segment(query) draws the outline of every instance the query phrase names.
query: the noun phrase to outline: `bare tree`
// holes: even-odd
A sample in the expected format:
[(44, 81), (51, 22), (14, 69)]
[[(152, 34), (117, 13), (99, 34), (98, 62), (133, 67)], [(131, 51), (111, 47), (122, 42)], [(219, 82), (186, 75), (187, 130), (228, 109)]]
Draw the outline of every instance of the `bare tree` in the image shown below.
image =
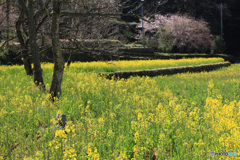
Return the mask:
[(20, 8), (20, 12), (18, 20), (16, 21), (16, 25), (15, 25), (17, 37), (21, 47), (21, 52), (20, 50), (22, 57), (23, 61), (25, 70), (27, 75), (33, 75), (33, 69), (32, 69), (30, 56), (28, 50), (28, 45), (29, 39), (27, 39), (25, 40), (21, 29), (23, 25), (25, 15), (24, 17), (24, 14), (23, 9)]
[(45, 88), (43, 80), (41, 64), (40, 63), (39, 47), (37, 43), (36, 23), (37, 19), (35, 18), (34, 17), (34, 11), (33, 0), (29, 0), (28, 3), (28, 15), (27, 15), (29, 23), (29, 39), (30, 49), (33, 61), (34, 67), (34, 81), (36, 85), (40, 85), (44, 88)]
[[(76, 45), (77, 40), (81, 40), (80, 41), (88, 39), (88, 40), (95, 39), (102, 39), (111, 37), (112, 39), (116, 39), (117, 34), (115, 34), (116, 30), (114, 30), (114, 26), (112, 22), (106, 19), (105, 17), (109, 17), (109, 18), (122, 16), (123, 14), (119, 12), (119, 8), (117, 7), (118, 3), (112, 0), (88, 0), (68, 1), (68, 3), (65, 3), (65, 7), (60, 0), (52, 0), (52, 6), (53, 8), (51, 32), (52, 39), (54, 64), (54, 68), (51, 86), (50, 90), (50, 94), (54, 97), (59, 97), (61, 93), (61, 88), (62, 78), (64, 70), (64, 62), (62, 54), (60, 41), (59, 38), (60, 24), (61, 20), (61, 16), (67, 16), (72, 18), (64, 20), (65, 24), (65, 31), (68, 26), (72, 26), (66, 31), (73, 30), (73, 32), (67, 32), (70, 36), (69, 41), (74, 41)], [(81, 50), (82, 46), (77, 46), (77, 48)], [(93, 43), (95, 41), (92, 41), (91, 45), (97, 45)], [(76, 12), (80, 10), (81, 12)], [(88, 48), (89, 46), (85, 47)]]
[[(34, 4), (35, 2), (32, 0), (28, 0), (27, 2), (23, 0), (18, 0), (20, 6), (24, 13), (27, 18), (28, 24), (28, 30), (30, 51), (32, 58), (32, 59), (34, 66), (34, 74), (33, 72), (34, 78), (34, 83), (38, 86), (39, 86), (43, 89), (45, 89), (45, 87), (42, 74), (42, 70), (40, 62), (39, 47), (37, 41), (37, 21), (39, 17), (40, 12), (42, 12), (43, 11), (42, 0), (39, 0), (39, 8), (35, 14), (36, 5), (35, 7)], [(22, 41), (23, 39), (21, 38), (20, 31), (18, 34), (18, 39)], [(21, 41), (22, 44), (20, 45), (26, 45), (22, 42)], [(26, 65), (25, 68), (28, 68)]]

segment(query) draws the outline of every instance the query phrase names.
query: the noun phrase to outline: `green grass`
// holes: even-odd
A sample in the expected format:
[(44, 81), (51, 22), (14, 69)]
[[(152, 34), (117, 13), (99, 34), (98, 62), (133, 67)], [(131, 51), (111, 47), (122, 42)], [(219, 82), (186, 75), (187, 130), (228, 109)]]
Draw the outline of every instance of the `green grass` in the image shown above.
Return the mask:
[(155, 54), (160, 55), (170, 56), (175, 55), (176, 56), (177, 55), (181, 56), (194, 55), (207, 55), (209, 54), (201, 53), (165, 53), (159, 52), (155, 52)]
[[(156, 55), (173, 56), (187, 56), (196, 55), (203, 56), (210, 55), (212, 54), (200, 53), (169, 53), (155, 52)], [(220, 56), (227, 56), (229, 55), (223, 54), (217, 54)]]
[[(240, 125), (239, 113), (240, 103), (240, 65), (235, 65), (212, 72), (191, 73), (168, 76), (161, 76), (152, 78), (146, 77), (133, 77), (127, 80), (111, 81), (98, 76), (96, 73), (80, 69), (73, 65), (64, 70), (61, 98), (54, 104), (48, 101), (48, 94), (40, 91), (34, 86), (32, 77), (27, 77), (22, 66), (0, 66), (0, 159), (22, 159), (26, 158), (43, 159), (95, 159), (115, 159), (119, 158), (126, 159), (151, 159), (156, 154), (158, 159), (211, 159), (209, 151), (222, 152), (240, 152), (239, 141), (240, 135), (238, 129)], [(66, 129), (68, 135), (55, 127), (54, 117), (61, 112), (66, 114), (68, 121)], [(44, 81), (48, 90), (50, 86), (52, 73), (52, 65), (46, 63), (43, 67)]]
[(130, 48), (143, 48), (143, 45), (141, 44), (137, 44), (133, 43), (135, 44), (128, 44), (124, 45), (125, 47)]

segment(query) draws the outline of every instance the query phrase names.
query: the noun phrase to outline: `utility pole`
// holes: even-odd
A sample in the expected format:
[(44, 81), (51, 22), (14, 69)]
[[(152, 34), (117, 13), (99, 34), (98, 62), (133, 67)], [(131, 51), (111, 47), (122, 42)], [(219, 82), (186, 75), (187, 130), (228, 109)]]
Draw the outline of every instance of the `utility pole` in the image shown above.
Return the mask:
[(222, 2), (220, 7), (221, 13), (221, 36), (223, 39), (223, 7)]

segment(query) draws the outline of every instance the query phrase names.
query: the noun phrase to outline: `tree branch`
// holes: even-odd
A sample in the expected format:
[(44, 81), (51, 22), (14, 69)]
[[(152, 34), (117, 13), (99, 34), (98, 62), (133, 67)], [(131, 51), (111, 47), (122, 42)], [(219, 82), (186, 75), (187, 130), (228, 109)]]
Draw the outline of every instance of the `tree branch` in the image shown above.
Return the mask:
[[(93, 16), (97, 16), (112, 17), (127, 16), (141, 18), (141, 19), (143, 18), (139, 16), (134, 14), (129, 14), (113, 13), (81, 13), (65, 12), (61, 12), (61, 16), (65, 16), (76, 17), (80, 17)], [(150, 22), (149, 20), (143, 19), (145, 21)]]
[(52, 47), (47, 47), (49, 48), (44, 49), (39, 52), (40, 55), (47, 53), (47, 52), (52, 50)]
[(42, 25), (48, 17), (48, 15), (45, 15), (41, 21), (37, 24), (36, 31), (38, 31)]
[(18, 37), (16, 36), (7, 40), (1, 45), (0, 50), (6, 45), (6, 43)]
[(25, 6), (25, 2), (22, 0), (18, 0), (19, 3), (24, 11), (25, 14), (28, 18), (29, 14), (28, 16), (29, 11), (26, 5)]
[(4, 23), (3, 22), (7, 17), (6, 16), (1, 20), (0, 24)]

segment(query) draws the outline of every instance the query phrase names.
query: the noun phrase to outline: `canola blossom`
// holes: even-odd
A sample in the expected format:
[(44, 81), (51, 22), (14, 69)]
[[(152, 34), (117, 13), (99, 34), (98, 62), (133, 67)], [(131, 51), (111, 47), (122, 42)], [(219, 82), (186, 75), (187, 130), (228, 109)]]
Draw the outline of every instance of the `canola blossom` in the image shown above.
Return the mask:
[[(32, 77), (26, 76), (23, 66), (0, 66), (0, 159), (96, 159), (133, 159), (137, 160), (146, 159), (198, 159), (211, 159), (210, 152), (235, 152), (240, 153), (240, 89), (240, 65), (236, 64), (229, 67), (210, 72), (177, 74), (172, 76), (160, 76), (152, 78), (146, 77), (132, 77), (126, 80), (106, 80), (95, 72), (102, 71), (108, 66), (106, 62), (80, 63), (75, 62), (63, 72), (62, 97), (53, 104), (48, 99), (48, 93), (40, 92), (33, 83)], [(43, 71), (46, 88), (49, 89), (53, 64), (43, 64)], [(58, 128), (55, 117), (59, 114), (66, 114), (67, 120), (65, 128)], [(201, 59), (183, 59), (181, 64), (187, 64), (187, 61), (202, 64)], [(115, 62), (117, 67), (122, 63), (129, 67), (138, 61), (125, 62)], [(216, 156), (215, 159), (240, 159), (239, 157)], [(176, 64), (178, 60), (165, 60), (166, 66)], [(205, 62), (210, 61), (218, 62), (220, 59), (204, 59)], [(146, 66), (151, 65), (149, 62)]]
[(101, 72), (105, 72), (122, 71), (139, 70), (148, 69), (152, 69), (170, 67), (175, 67), (193, 65), (207, 64), (220, 62), (224, 62), (225, 61), (221, 58), (189, 58), (189, 59), (169, 60), (134, 60), (128, 61), (124, 60), (120, 61), (116, 61), (98, 62), (93, 62), (75, 63), (71, 64), (74, 69), (75, 67), (76, 71), (84, 71), (91, 72), (89, 71)]

